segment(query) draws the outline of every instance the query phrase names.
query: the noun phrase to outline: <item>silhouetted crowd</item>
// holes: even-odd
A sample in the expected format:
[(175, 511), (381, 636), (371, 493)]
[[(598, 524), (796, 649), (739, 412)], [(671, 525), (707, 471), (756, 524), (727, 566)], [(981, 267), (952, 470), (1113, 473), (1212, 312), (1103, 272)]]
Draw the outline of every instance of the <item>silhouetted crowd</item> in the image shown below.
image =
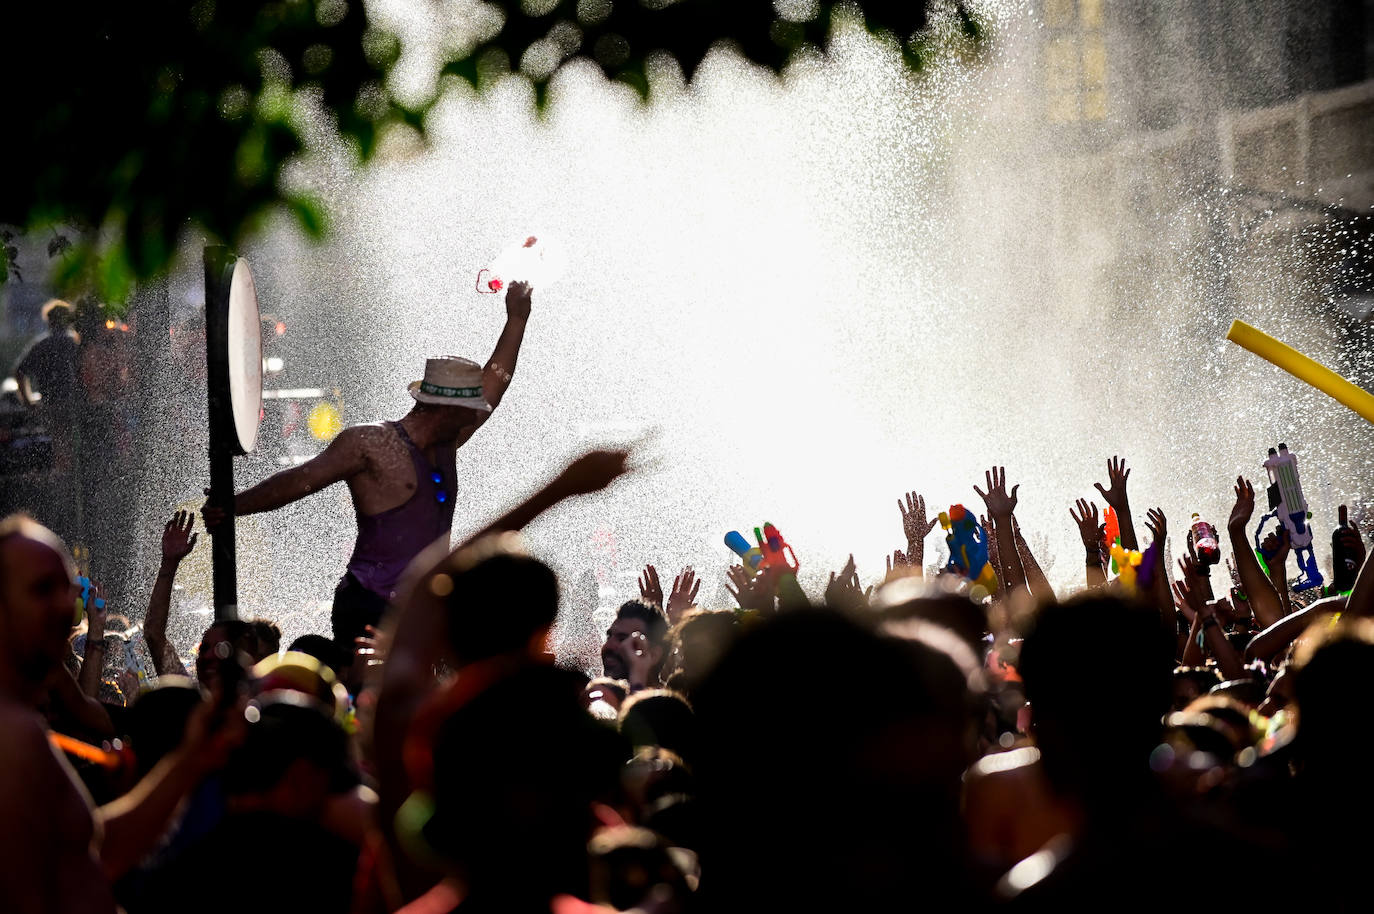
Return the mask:
[[(1356, 523), (1286, 517), (1256, 549), (1256, 487), (1237, 478), (1234, 510), (1220, 534), (1200, 519), (1172, 533), (1183, 559), (1168, 568), (1169, 519), (1155, 508), (1137, 537), (1123, 460), (1113, 459), (1098, 490), (1112, 516), (1079, 499), (1070, 515), (1084, 543), (1084, 582), (1071, 594), (1055, 594), (1016, 523), (1017, 490), (999, 467), (985, 474), (981, 509), (930, 514), (916, 492), (898, 502), (906, 547), (893, 551), (884, 580), (865, 590), (851, 563), (808, 599), (782, 534), (769, 527), (726, 574), (737, 606), (697, 606), (697, 571), (685, 568), (667, 588), (652, 565), (640, 577), (641, 599), (622, 604), (605, 634), (600, 670), (573, 669), (550, 645), (561, 589), (553, 570), (524, 549), (517, 530), (548, 505), (605, 488), (626, 470), (624, 452), (593, 452), (577, 460), (530, 502), (453, 549), (445, 539), (413, 561), (377, 624), (302, 636), (287, 645), (270, 617), (214, 620), (196, 644), (177, 644), (167, 633), (177, 567), (196, 546), (195, 516), (179, 512), (162, 529), (162, 561), (141, 620), (114, 615), (55, 534), (18, 514), (0, 522), (0, 902), (4, 911), (595, 912), (1250, 909), (1368, 910), (1365, 863), (1374, 795), (1361, 780), (1374, 736), (1363, 691), (1374, 668), (1374, 584)], [(1332, 576), (1321, 584), (1289, 572), (1309, 536)], [(949, 561), (927, 565), (925, 546), (944, 527)]]

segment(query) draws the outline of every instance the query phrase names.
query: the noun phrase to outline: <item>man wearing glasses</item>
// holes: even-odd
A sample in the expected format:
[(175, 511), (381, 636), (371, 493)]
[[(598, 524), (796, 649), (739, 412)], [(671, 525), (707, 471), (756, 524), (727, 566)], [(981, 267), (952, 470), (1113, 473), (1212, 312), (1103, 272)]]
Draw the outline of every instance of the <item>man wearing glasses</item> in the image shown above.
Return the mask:
[[(456, 487), (455, 470), (456, 452), (488, 418), (510, 385), (531, 309), (531, 287), (518, 281), (510, 285), (506, 297), (507, 321), (486, 366), (454, 356), (427, 359), (424, 379), (408, 385), (416, 406), (400, 421), (354, 426), (343, 430), (320, 455), (301, 465), (280, 472), (235, 496), (234, 514), (240, 516), (274, 510), (340, 481), (347, 481), (357, 517), (358, 537), (344, 577), (336, 588), (331, 619), (336, 642), (351, 652), (355, 638), (379, 621), (406, 567), (426, 546), (451, 532)], [(206, 505), (203, 510), (206, 526), (211, 530), (223, 520), (223, 510)]]

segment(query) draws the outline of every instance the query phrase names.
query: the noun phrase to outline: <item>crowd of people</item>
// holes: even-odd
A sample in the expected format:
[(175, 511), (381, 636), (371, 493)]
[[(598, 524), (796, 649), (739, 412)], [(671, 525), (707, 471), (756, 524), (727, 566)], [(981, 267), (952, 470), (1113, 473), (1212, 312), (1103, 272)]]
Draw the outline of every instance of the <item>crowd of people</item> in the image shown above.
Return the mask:
[(1341, 523), (1331, 542), (1354, 585), (1297, 590), (1288, 577), (1292, 534), (1282, 527), (1255, 552), (1256, 487), (1237, 477), (1226, 531), (1230, 592), (1213, 592), (1223, 552), (1189, 534), (1176, 571), (1165, 558), (1170, 519), (1151, 508), (1138, 536), (1124, 459), (1112, 458), (1097, 493), (1119, 528), (1110, 535), (1096, 501), (1063, 493), (1084, 548), (1084, 579), (1074, 593), (1055, 593), (1017, 523), (1018, 487), (996, 466), (973, 489), (983, 508), (965, 524), (987, 560), (958, 545), (935, 574), (925, 558), (940, 521), (916, 491), (898, 501), (903, 540), (880, 584), (864, 590), (851, 563), (831, 576), (823, 595), (802, 593), (787, 555), (769, 547), (724, 570), (736, 606), (698, 606), (701, 578), (688, 568), (669, 581), (650, 564), (606, 631), (599, 670), (575, 669), (550, 648), (561, 588), (554, 571), (523, 547), (519, 531), (556, 504), (605, 489), (628, 471), (626, 451), (589, 451), (513, 510), (451, 547), (454, 452), (478, 430), (509, 388), (530, 308), (530, 291), (516, 283), (507, 298), (508, 321), (486, 365), (451, 357), (430, 360), (406, 418), (347, 430), (319, 457), (240, 493), (211, 493), (202, 522), (213, 534), (228, 515), (270, 510), (340, 481), (349, 486), (359, 518), (358, 546), (337, 589), (330, 629), (286, 643), (269, 616), (214, 620), (196, 645), (174, 643), (167, 633), (175, 576), (199, 538), (197, 517), (180, 511), (161, 530), (161, 561), (141, 623), (113, 616), (57, 535), (23, 514), (0, 521), (0, 900), (12, 912), (115, 911), (469, 912), (1031, 910), (1306, 903), (1324, 911), (1363, 910), (1364, 813), (1373, 803), (1357, 778), (1374, 732), (1364, 719), (1363, 674), (1374, 659), (1374, 579), (1357, 524)]

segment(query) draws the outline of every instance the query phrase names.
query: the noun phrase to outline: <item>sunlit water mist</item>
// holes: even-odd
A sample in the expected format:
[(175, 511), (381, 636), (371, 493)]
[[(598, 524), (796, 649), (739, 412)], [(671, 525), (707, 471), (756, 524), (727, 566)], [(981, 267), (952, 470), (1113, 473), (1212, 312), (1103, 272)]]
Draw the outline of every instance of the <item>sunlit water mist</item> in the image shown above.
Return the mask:
[[(666, 578), (689, 562), (706, 574), (703, 603), (724, 606), (722, 534), (772, 520), (794, 544), (813, 594), (852, 550), (865, 583), (882, 576), (883, 556), (903, 543), (896, 496), (915, 488), (934, 506), (983, 505), (971, 488), (995, 462), (1021, 487), (1018, 516), (1051, 579), (1065, 591), (1081, 581), (1081, 548), (1067, 511), (1074, 497), (1092, 495), (1113, 452), (1129, 459), (1134, 513), (1162, 505), (1177, 541), (1194, 509), (1223, 525), (1237, 471), (1258, 479), (1265, 448), (1283, 439), (1297, 451), (1320, 532), (1328, 534), (1336, 503), (1368, 498), (1370, 430), (1338, 406), (1220, 339), (1232, 316), (1281, 332), (1319, 359), (1335, 356), (1335, 333), (1290, 302), (1287, 267), (1232, 250), (1174, 250), (1174, 272), (1121, 269), (1106, 279), (1094, 254), (1103, 238), (1128, 231), (1139, 245), (1184, 246), (1225, 201), (1196, 191), (1186, 172), (1148, 186), (1142, 211), (1111, 211), (1093, 181), (1066, 182), (1080, 149), (1045, 127), (1033, 21), (1019, 4), (996, 7), (990, 51), (979, 64), (948, 64), (915, 81), (902, 74), (895, 54), (860, 36), (842, 40), (826, 63), (800, 64), (782, 86), (722, 54), (709, 58), (691, 90), (667, 90), (647, 109), (581, 68), (560, 75), (548, 120), (535, 121), (526, 91), (512, 82), (481, 100), (453, 92), (434, 119), (432, 148), (355, 177), (323, 165), (303, 177), (332, 201), (338, 228), (329, 245), (312, 249), (282, 230), (250, 251), (264, 305), (292, 327), (281, 343), (291, 384), (343, 388), (348, 422), (400, 418), (427, 355), (454, 353), (485, 360), (505, 317), (499, 297), (474, 292), (476, 274), (510, 239), (535, 229), (559, 240), (570, 264), (560, 283), (538, 291), (515, 382), (496, 416), (460, 454), (457, 536), (476, 528), (535, 488), (588, 443), (622, 439), (652, 428), (655, 468), (557, 510), (528, 529), (529, 546), (563, 577), (566, 648), (583, 651), (604, 619), (591, 613), (632, 595), (639, 566), (654, 561)], [(327, 601), (355, 533), (345, 491), (337, 490), (241, 526), (243, 611), (286, 617), (287, 635), (328, 628)], [(1194, 266), (1212, 252), (1248, 276), (1243, 295), (1209, 301)], [(1135, 291), (1130, 308), (1069, 294), (1082, 281)], [(275, 468), (265, 455), (240, 462), (245, 485)], [(209, 589), (202, 565), (187, 576), (188, 593)], [(943, 544), (932, 534), (925, 561), (944, 561)], [(1058, 247), (1067, 221), (1079, 246)], [(1186, 161), (1183, 170), (1215, 171), (1215, 163)]]

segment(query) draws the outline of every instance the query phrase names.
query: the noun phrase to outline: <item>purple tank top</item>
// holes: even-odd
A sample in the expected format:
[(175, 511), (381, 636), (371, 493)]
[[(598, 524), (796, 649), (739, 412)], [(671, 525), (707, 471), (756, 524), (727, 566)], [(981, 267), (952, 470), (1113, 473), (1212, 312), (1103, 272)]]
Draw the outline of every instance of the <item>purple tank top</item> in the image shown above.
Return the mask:
[[(409, 563), (437, 538), (451, 533), (456, 487), (455, 469), (451, 461), (437, 468), (430, 464), (399, 423), (387, 423), (396, 432), (411, 454), (417, 486), (410, 499), (395, 508), (370, 516), (357, 513), (358, 536), (347, 569), (365, 588), (387, 599), (393, 598), (396, 586)], [(434, 478), (436, 472), (441, 479), (438, 483)]]

